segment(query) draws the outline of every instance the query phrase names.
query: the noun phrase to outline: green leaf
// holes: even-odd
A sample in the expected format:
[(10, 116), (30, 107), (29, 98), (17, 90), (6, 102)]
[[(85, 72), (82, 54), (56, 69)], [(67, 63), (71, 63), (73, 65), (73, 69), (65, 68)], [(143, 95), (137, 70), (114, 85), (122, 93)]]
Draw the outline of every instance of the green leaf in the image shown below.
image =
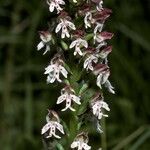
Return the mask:
[(69, 48), (67, 44), (63, 41), (61, 39), (61, 45), (64, 50), (68, 50)]
[(64, 148), (61, 144), (57, 142), (56, 147), (58, 150), (66, 150)]
[(88, 89), (84, 94), (82, 97), (82, 101), (81, 102), (82, 104), (78, 110), (78, 113), (76, 114), (80, 115), (83, 114), (86, 110), (90, 100), (92, 99), (90, 98), (94, 95), (95, 91), (92, 89)]
[(79, 91), (79, 95), (83, 95), (81, 94), (83, 93), (87, 90), (88, 86), (87, 82), (86, 84), (85, 82), (80, 89)]
[(87, 41), (93, 38), (94, 34), (92, 33), (88, 34), (85, 36), (85, 38)]
[(73, 74), (69, 66), (65, 63), (64, 62), (64, 66), (67, 70), (69, 72), (72, 74)]

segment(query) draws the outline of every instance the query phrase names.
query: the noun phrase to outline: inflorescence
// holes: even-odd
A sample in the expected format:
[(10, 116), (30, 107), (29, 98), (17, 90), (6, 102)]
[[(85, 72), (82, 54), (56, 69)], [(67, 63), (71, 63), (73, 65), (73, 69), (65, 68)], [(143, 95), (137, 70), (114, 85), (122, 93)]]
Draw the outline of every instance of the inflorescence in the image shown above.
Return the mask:
[[(47, 83), (52, 83), (57, 82), (64, 85), (56, 102), (56, 104), (62, 103), (66, 105), (61, 111), (71, 110), (72, 112), (76, 111), (74, 104), (76, 104), (80, 107), (82, 104), (82, 95), (78, 94), (71, 85), (68, 79), (69, 75), (73, 73), (68, 69), (65, 56), (65, 52), (66, 50), (71, 54), (77, 59), (82, 62), (83, 70), (89, 74), (93, 74), (96, 78), (95, 82), (100, 91), (94, 93), (89, 102), (89, 107), (91, 112), (99, 122), (103, 117), (107, 117), (109, 116), (103, 112), (106, 111), (110, 111), (108, 104), (104, 100), (102, 89), (104, 86), (110, 93), (115, 94), (114, 88), (111, 84), (109, 80), (110, 73), (110, 69), (108, 65), (108, 61), (107, 56), (112, 52), (112, 46), (108, 45), (107, 42), (109, 40), (113, 37), (113, 33), (108, 32), (103, 30), (105, 22), (112, 12), (111, 10), (103, 7), (103, 0), (47, 0), (50, 12), (57, 16), (54, 22), (54, 27), (46, 31), (39, 31), (41, 42), (37, 45), (37, 50), (45, 49), (43, 55), (51, 51), (51, 46), (56, 48), (56, 52), (51, 60), (49, 64), (45, 69), (44, 75), (47, 75)], [(46, 138), (54, 137), (59, 139), (62, 137), (56, 134), (57, 129), (60, 133), (65, 134), (63, 126), (57, 113), (53, 110), (49, 110), (46, 119), (47, 122), (42, 129), (41, 133), (43, 136), (46, 132)], [(70, 146), (72, 149), (76, 148), (79, 150), (89, 150), (92, 148), (88, 144), (88, 136), (87, 132), (82, 131), (77, 134), (74, 140)], [(67, 6), (71, 6), (74, 7), (73, 12), (71, 15)]]

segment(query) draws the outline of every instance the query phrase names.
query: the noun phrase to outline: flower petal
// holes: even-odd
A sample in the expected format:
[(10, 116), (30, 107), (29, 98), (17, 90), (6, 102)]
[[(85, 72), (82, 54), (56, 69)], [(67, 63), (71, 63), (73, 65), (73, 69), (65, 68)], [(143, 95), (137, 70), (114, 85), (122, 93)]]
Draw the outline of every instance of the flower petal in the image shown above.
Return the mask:
[(91, 27), (91, 24), (92, 16), (91, 12), (90, 12), (86, 13), (86, 14), (84, 18), (85, 28)]
[(105, 71), (107, 72), (103, 73), (101, 84), (103, 84), (107, 81), (109, 76), (110, 76), (110, 71)]
[(55, 82), (56, 78), (54, 75), (48, 75), (47, 78), (47, 83), (51, 83)]
[(75, 109), (70, 106), (69, 109), (74, 112), (75, 111), (77, 111)]
[(54, 133), (53, 132), (53, 136), (57, 138), (58, 139), (62, 138), (61, 137), (57, 135)]
[(60, 123), (56, 122), (55, 121), (56, 127), (63, 135), (64, 133), (63, 127)]
[(102, 74), (99, 74), (97, 78), (97, 82), (96, 82), (98, 87), (103, 88), (101, 86), (102, 78)]
[(49, 11), (52, 12), (54, 11), (55, 3), (51, 2), (50, 6), (49, 7)]
[(76, 29), (75, 25), (71, 22), (66, 20), (66, 24), (73, 30), (77, 30)]
[(75, 148), (78, 147), (79, 143), (80, 142), (75, 141), (71, 144), (71, 148)]
[(49, 66), (45, 68), (45, 70), (44, 74), (48, 74), (53, 71), (54, 71), (56, 66), (54, 65), (49, 65)]
[(105, 83), (105, 87), (107, 88), (110, 93), (115, 94), (114, 88), (109, 81), (108, 79)]
[(37, 50), (39, 50), (43, 48), (44, 46), (44, 42), (42, 40), (37, 46)]
[(91, 148), (92, 147), (88, 145), (85, 143), (84, 142), (82, 147), (86, 150), (90, 150)]
[(74, 47), (75, 47), (76, 43), (77, 45), (77, 40), (76, 40), (72, 42), (69, 47), (70, 49)]
[(63, 26), (63, 22), (60, 22), (57, 26), (55, 30), (55, 33), (58, 33), (62, 27)]
[(42, 54), (45, 55), (49, 50), (50, 52), (50, 46), (48, 45), (46, 45), (46, 49), (44, 53)]
[(62, 82), (62, 81), (59, 76), (59, 70), (55, 70), (55, 74), (54, 75), (58, 82)]
[(88, 46), (88, 44), (86, 40), (82, 40), (81, 43), (86, 49)]
[(62, 94), (59, 98), (58, 96), (57, 104), (59, 104), (63, 102), (64, 100), (65, 102), (66, 96), (64, 93), (63, 96)]
[(43, 134), (47, 132), (50, 128), (51, 125), (52, 124), (48, 123), (44, 126), (43, 127), (41, 131), (41, 134)]
[(89, 58), (87, 58), (84, 62), (84, 69), (86, 69), (88, 65), (89, 61)]
[(80, 98), (75, 95), (72, 94), (70, 95), (72, 100), (76, 103), (80, 105), (81, 104), (80, 99)]
[(75, 50), (77, 52), (76, 55), (78, 53), (81, 57), (83, 54), (80, 48), (79, 46), (78, 48), (77, 44)]
[(68, 73), (66, 69), (62, 66), (59, 66), (60, 70), (60, 71), (63, 75), (66, 79), (68, 74)]

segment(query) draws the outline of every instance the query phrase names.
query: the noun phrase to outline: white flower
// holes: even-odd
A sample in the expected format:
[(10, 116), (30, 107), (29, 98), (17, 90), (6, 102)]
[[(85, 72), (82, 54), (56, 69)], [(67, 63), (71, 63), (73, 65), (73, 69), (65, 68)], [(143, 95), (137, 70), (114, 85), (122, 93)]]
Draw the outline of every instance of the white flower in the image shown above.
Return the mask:
[(103, 9), (103, 5), (102, 7), (103, 3), (103, 0), (100, 0), (100, 1), (97, 7), (97, 10), (100, 11)]
[(115, 94), (114, 88), (109, 81), (110, 80), (107, 80), (104, 85), (108, 90), (110, 93)]
[(103, 41), (101, 42), (100, 42), (96, 48), (96, 49), (100, 49), (102, 47), (107, 45), (108, 44), (104, 41)]
[(109, 46), (105, 47), (105, 48), (101, 50), (99, 54), (100, 58), (104, 59), (107, 58), (108, 54), (112, 51), (112, 46)]
[(86, 134), (84, 133), (82, 133), (78, 135), (77, 136), (71, 145), (71, 148), (77, 148), (77, 150), (90, 150), (91, 148), (92, 147), (87, 144), (88, 142), (88, 138)]
[(59, 104), (65, 101), (66, 101), (66, 107), (63, 109), (61, 110), (64, 111), (68, 109), (73, 110), (71, 111), (75, 111), (75, 109), (71, 107), (72, 101), (80, 105), (81, 104), (80, 99), (79, 97), (75, 95), (73, 90), (71, 89), (69, 88), (71, 87), (67, 87), (61, 90), (61, 95), (62, 96), (58, 97), (57, 104)]
[(62, 82), (62, 81), (59, 76), (60, 76), (60, 72), (66, 79), (67, 77), (68, 72), (66, 70), (62, 65), (62, 63), (58, 62), (53, 63), (52, 61), (51, 63), (47, 68), (46, 66), (44, 74), (48, 74), (47, 79), (47, 83), (51, 83), (55, 82), (56, 79), (58, 82)]
[(100, 73), (99, 74), (97, 77), (97, 81), (96, 82), (98, 87), (102, 88), (101, 85), (102, 85), (107, 81), (109, 76), (110, 76), (110, 72), (111, 71), (108, 70), (104, 71)]
[(97, 77), (97, 81), (96, 82), (98, 87), (102, 88), (101, 85), (105, 84), (105, 83), (108, 79), (109, 75), (110, 77), (110, 72), (109, 68), (107, 64), (97, 64), (94, 68), (93, 72)]
[(47, 116), (46, 117), (46, 121), (47, 121), (46, 125), (44, 125), (41, 131), (41, 133), (42, 135), (49, 131), (48, 137), (47, 135), (46, 138), (49, 138), (53, 136), (59, 139), (62, 138), (60, 136), (56, 135), (56, 129), (59, 130), (63, 135), (64, 133), (63, 127), (60, 123), (60, 121), (58, 116), (56, 112), (51, 110), (48, 110), (49, 112)]
[(92, 13), (91, 12), (87, 12), (84, 18), (85, 28), (91, 27), (92, 15)]
[(76, 148), (77, 146), (78, 150), (82, 150), (82, 149), (86, 150), (90, 150), (91, 148), (92, 147), (88, 145), (88, 144), (81, 141), (75, 141), (71, 144), (71, 148)]
[(103, 97), (102, 99), (94, 101), (91, 103), (92, 109), (93, 114), (99, 119), (101, 119), (104, 115), (104, 117), (108, 117), (108, 115), (103, 113), (102, 110), (103, 109), (108, 110), (106, 111), (110, 111), (110, 108), (109, 108), (107, 103), (103, 101)]
[(76, 40), (71, 43), (69, 48), (71, 48), (75, 47), (74, 55), (78, 54), (77, 53), (82, 56), (83, 54), (81, 50), (81, 47), (83, 47), (87, 48), (88, 46), (88, 45), (87, 41), (80, 38), (77, 38)]
[(61, 30), (62, 30), (61, 37), (62, 38), (68, 37), (69, 39), (70, 35), (68, 29), (67, 30), (68, 27), (73, 30), (77, 30), (76, 29), (75, 25), (71, 22), (65, 19), (60, 19), (60, 22), (57, 26), (55, 30), (56, 34), (57, 33)]
[(93, 40), (94, 38), (94, 44), (97, 36), (97, 32), (101, 32), (103, 28), (103, 24), (101, 23), (97, 23), (96, 27), (94, 29), (94, 35)]
[(47, 53), (50, 49), (49, 45), (48, 44), (48, 43), (51, 39), (52, 38), (51, 34), (47, 31), (41, 31), (39, 32), (41, 41), (37, 46), (37, 50), (39, 51), (40, 50), (45, 46), (46, 46), (46, 50), (45, 51), (43, 54), (43, 55)]
[(65, 2), (62, 0), (47, 0), (47, 4), (49, 5), (49, 11), (52, 12), (53, 12), (56, 7), (57, 13), (57, 14), (61, 12), (60, 11), (64, 10), (59, 6), (61, 5), (65, 5)]
[(49, 121), (42, 129), (41, 134), (43, 134), (47, 132), (49, 129), (49, 135), (45, 138), (49, 138), (53, 136), (59, 139), (62, 138), (60, 136), (56, 135), (55, 131), (56, 133), (56, 129), (58, 129), (63, 135), (64, 133), (63, 126), (59, 123), (55, 121)]
[(92, 71), (94, 70), (92, 69), (94, 69), (92, 65), (94, 64), (92, 63), (97, 63), (98, 61), (98, 57), (92, 54), (90, 55), (85, 59), (84, 63), (84, 67), (88, 72), (88, 69)]

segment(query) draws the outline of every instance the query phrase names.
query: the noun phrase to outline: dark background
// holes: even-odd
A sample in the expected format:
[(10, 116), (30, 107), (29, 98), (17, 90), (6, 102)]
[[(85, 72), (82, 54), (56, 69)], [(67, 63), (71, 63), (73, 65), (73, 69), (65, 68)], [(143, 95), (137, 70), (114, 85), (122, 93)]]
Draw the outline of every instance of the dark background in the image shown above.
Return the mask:
[[(42, 56), (42, 52), (37, 52), (36, 47), (39, 41), (38, 31), (47, 29), (50, 16), (46, 2), (41, 0), (0, 0), (0, 150), (24, 150), (29, 149), (34, 150), (41, 150), (43, 146), (40, 133), (41, 128), (45, 122), (46, 109), (54, 105), (59, 92), (56, 85), (47, 85), (45, 81), (47, 77), (43, 75), (44, 69), (47, 65), (50, 59), (48, 55)], [(112, 9), (113, 11), (112, 17), (107, 22), (106, 29), (115, 33), (115, 35), (112, 41), (113, 51), (109, 57), (111, 69), (111, 80), (116, 90), (116, 95), (109, 94), (104, 97), (110, 105), (111, 111), (105, 125), (106, 129), (106, 139), (103, 144), (107, 145), (108, 150), (150, 150), (150, 90), (149, 88), (150, 66), (150, 1), (148, 0), (105, 0), (104, 5), (105, 6)]]

